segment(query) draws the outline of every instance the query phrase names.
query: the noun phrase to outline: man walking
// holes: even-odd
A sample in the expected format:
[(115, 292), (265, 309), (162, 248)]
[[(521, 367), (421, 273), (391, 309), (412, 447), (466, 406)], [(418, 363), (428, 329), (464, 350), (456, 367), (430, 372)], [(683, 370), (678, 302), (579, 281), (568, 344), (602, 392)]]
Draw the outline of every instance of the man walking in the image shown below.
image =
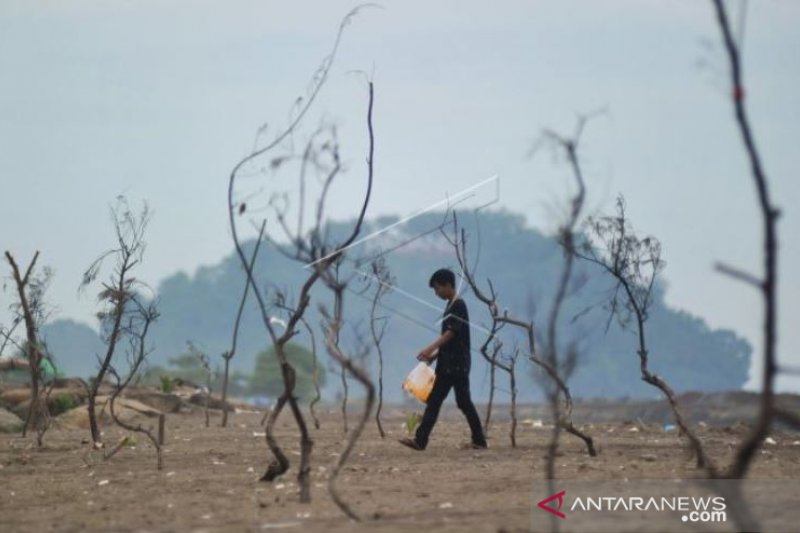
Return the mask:
[(416, 359), (430, 363), (433, 359), (437, 360), (436, 377), (420, 424), (413, 439), (407, 438), (399, 440), (402, 444), (416, 450), (424, 450), (428, 443), (429, 436), (437, 419), (442, 404), (452, 387), (455, 391), (456, 404), (464, 414), (469, 424), (471, 432), (471, 448), (484, 450), (487, 446), (478, 414), (470, 397), (469, 376), (471, 362), (470, 349), (470, 333), (467, 306), (455, 291), (455, 275), (450, 269), (439, 269), (430, 277), (429, 285), (438, 297), (448, 302), (443, 315), (441, 334), (434, 342), (420, 352)]

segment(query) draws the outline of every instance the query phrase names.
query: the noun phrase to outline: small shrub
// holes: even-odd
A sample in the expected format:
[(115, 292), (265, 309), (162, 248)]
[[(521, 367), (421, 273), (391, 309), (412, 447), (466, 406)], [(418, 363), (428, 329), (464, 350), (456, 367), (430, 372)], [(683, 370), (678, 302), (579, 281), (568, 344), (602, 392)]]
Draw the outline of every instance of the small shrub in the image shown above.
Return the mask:
[(53, 415), (57, 415), (67, 411), (79, 405), (79, 402), (75, 395), (68, 393), (61, 393), (52, 398), (52, 405), (51, 407)]
[(175, 385), (175, 381), (171, 376), (165, 375), (160, 375), (160, 381), (161, 391), (164, 393), (171, 393), (174, 389)]
[(420, 424), (422, 417), (418, 412), (414, 412), (409, 414), (406, 418), (405, 425), (407, 431), (409, 435), (412, 435), (415, 431), (418, 425)]

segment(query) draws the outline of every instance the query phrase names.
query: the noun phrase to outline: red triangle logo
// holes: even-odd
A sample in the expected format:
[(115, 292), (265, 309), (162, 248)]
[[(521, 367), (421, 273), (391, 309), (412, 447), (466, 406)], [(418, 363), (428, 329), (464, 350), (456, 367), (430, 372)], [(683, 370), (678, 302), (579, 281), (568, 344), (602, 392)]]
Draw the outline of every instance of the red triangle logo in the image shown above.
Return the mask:
[[(551, 496), (537, 503), (537, 506), (565, 520), (566, 515), (560, 511), (563, 504), (563, 498), (567, 492), (563, 489), (562, 491)], [(553, 508), (553, 507), (547, 504), (554, 500), (558, 500), (557, 508)]]

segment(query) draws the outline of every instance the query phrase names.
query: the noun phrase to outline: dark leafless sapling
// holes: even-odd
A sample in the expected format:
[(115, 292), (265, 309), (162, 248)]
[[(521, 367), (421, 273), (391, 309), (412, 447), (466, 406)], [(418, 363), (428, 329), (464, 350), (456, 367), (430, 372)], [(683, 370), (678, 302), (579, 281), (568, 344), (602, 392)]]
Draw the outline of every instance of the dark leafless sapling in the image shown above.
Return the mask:
[[(230, 370), (230, 361), (236, 355), (238, 336), (242, 317), (250, 288), (249, 280), (246, 280), (245, 285), (236, 316), (232, 336), (231, 347), (222, 354), (224, 365), (221, 397), (223, 406), (227, 405), (227, 398)], [(250, 259), (249, 267), (251, 271), (253, 270), (259, 249), (262, 241), (265, 228), (265, 224), (262, 224), (254, 248), (253, 253)], [(223, 408), (221, 422), (221, 427), (226, 427), (228, 418), (228, 409)]]
[(720, 0), (712, 0), (730, 68), (731, 96), (736, 123), (742, 139), (756, 190), (763, 231), (763, 274), (759, 277), (725, 265), (718, 265), (719, 270), (753, 286), (761, 293), (764, 313), (763, 332), (762, 391), (758, 418), (752, 430), (736, 450), (736, 459), (725, 476), (732, 478), (744, 478), (756, 453), (769, 433), (775, 412), (774, 381), (778, 370), (776, 353), (777, 337), (777, 284), (778, 247), (777, 224), (780, 212), (771, 199), (768, 182), (755, 141), (746, 108), (740, 45), (733, 35), (724, 2)]
[[(315, 407), (321, 400), (321, 395), (318, 353), (317, 354), (316, 337), (313, 330), (304, 315), (300, 316), (299, 321), (303, 326), (309, 336), (310, 344), (310, 350), (312, 358), (312, 382), (314, 389), (315, 395), (309, 403), (309, 412), (315, 425), (315, 429), (320, 429), (321, 425), (316, 413)], [(287, 304), (285, 292), (280, 289), (275, 289), (275, 297), (272, 303), (275, 308), (289, 315), (295, 313), (295, 308)], [(277, 324), (286, 324), (283, 320), (276, 317), (271, 317), (270, 321)], [(262, 425), (266, 422), (272, 411), (267, 411), (262, 420)]]
[(354, 359), (344, 354), (338, 344), (338, 333), (343, 323), (343, 298), (347, 282), (340, 281), (338, 275), (334, 274), (339, 270), (331, 268), (323, 276), (323, 280), (334, 295), (333, 315), (322, 306), (320, 310), (328, 323), (326, 338), (326, 347), (329, 354), (335, 360), (366, 389), (366, 397), (364, 409), (358, 422), (348, 437), (345, 447), (339, 456), (330, 476), (328, 485), (331, 496), (338, 507), (350, 518), (357, 521), (361, 519), (344, 500), (339, 493), (336, 485), (341, 469), (348, 459), (371, 414), (375, 398), (375, 387), (369, 375), (365, 369), (355, 363)]
[[(18, 346), (26, 359), (31, 381), (31, 395), (28, 410), (22, 431), (22, 437), (26, 436), (28, 430), (31, 426), (36, 430), (38, 447), (43, 445), (43, 437), (50, 424), (50, 416), (47, 404), (48, 395), (52, 387), (48, 387), (42, 371), (42, 363), (46, 356), (43, 349), (43, 345), (39, 339), (39, 329), (48, 316), (44, 300), (44, 294), (52, 276), (52, 271), (45, 267), (41, 276), (34, 275), (35, 266), (39, 255), (38, 250), (23, 274), (11, 253), (6, 251), (5, 256), (11, 267), (13, 278), (17, 292), (17, 300), (11, 307), (15, 315), (14, 324), (9, 332), (4, 332), (3, 349), (9, 341)], [(12, 339), (13, 331), (20, 322), (25, 324), (25, 340), (21, 345)]]
[[(302, 231), (304, 201), (303, 174), (301, 170), (300, 206), (298, 219), (297, 234), (293, 235), (286, 222), (285, 211), (276, 207), (278, 225), (291, 236), (289, 241), (294, 253), (278, 245), (274, 248), (311, 268), (310, 274), (301, 287), (296, 302), (286, 321), (283, 333), (279, 335), (272, 323), (267, 304), (259, 290), (240, 243), (236, 223), (236, 215), (244, 215), (247, 205), (234, 199), (236, 177), (244, 166), (277, 146), (291, 135), (317, 95), (327, 76), (344, 28), (358, 10), (350, 12), (341, 23), (332, 53), (325, 60), (315, 76), (307, 99), (286, 129), (267, 145), (253, 151), (235, 165), (229, 177), (228, 197), (230, 226), (236, 250), (257, 301), (263, 323), (274, 346), (280, 365), (285, 388), (269, 414), (265, 433), (267, 444), (274, 457), (262, 479), (270, 482), (289, 468), (289, 460), (278, 445), (273, 432), (276, 420), (285, 405), (289, 405), (300, 432), (300, 465), (298, 476), (301, 502), (310, 502), (310, 455), (313, 444), (304, 417), (294, 394), (296, 373), (284, 350), (286, 343), (298, 332), (297, 325), (309, 305), (311, 289), (321, 274), (342, 250), (350, 245), (360, 230), (372, 185), (371, 173), (365, 201), (352, 235), (336, 249), (325, 244), (321, 229), (322, 214), (327, 191), (332, 181), (342, 168), (335, 142), (321, 144), (318, 151), (327, 155), (331, 160), (318, 203), (316, 223), (308, 235)], [(316, 161), (317, 150), (311, 155), (308, 149), (302, 158), (302, 169), (310, 160), (319, 171)], [(272, 159), (271, 167), (279, 167), (283, 158)], [(372, 90), (370, 85), (370, 113), (371, 117)]]
[(301, 317), (301, 321), (310, 337), (312, 360), (312, 380), (315, 391), (315, 395), (309, 403), (309, 410), (317, 430), (321, 427), (320, 421), (315, 412), (315, 407), (321, 400), (321, 392), (319, 380), (319, 363), (316, 342), (316, 338), (313, 331), (305, 317)]
[[(270, 142), (259, 148), (254, 148), (250, 154), (240, 160), (231, 171), (228, 180), (228, 202), (230, 227), (237, 254), (246, 272), (248, 282), (257, 301), (263, 323), (269, 335), (279, 360), (285, 389), (278, 399), (267, 420), (266, 437), (267, 444), (274, 457), (261, 479), (265, 481), (271, 481), (288, 470), (289, 460), (279, 446), (273, 433), (275, 423), (284, 406), (288, 403), (299, 429), (301, 455), (298, 476), (301, 502), (310, 502), (310, 455), (313, 444), (308, 429), (294, 393), (296, 373), (284, 350), (285, 344), (297, 333), (296, 326), (309, 304), (311, 288), (319, 277), (319, 268), (324, 268), (327, 251), (322, 249), (318, 233), (314, 231), (309, 239), (303, 239), (301, 228), (303, 219), (302, 206), (298, 220), (298, 240), (290, 240), (296, 247), (295, 258), (301, 261), (310, 256), (321, 261), (321, 265), (315, 267), (300, 289), (297, 304), (290, 315), (283, 333), (279, 335), (270, 319), (268, 307), (260, 291), (241, 244), (235, 217), (244, 215), (247, 209), (246, 202), (236, 200), (234, 196), (237, 177), (246, 165), (263, 156), (290, 137), (310, 108), (327, 78), (345, 27), (360, 9), (356, 8), (348, 13), (341, 22), (331, 53), (325, 58), (313, 78), (306, 100), (298, 99), (299, 107), (287, 126)], [(335, 155), (334, 168), (329, 174), (325, 187), (338, 174), (340, 167), (337, 151), (331, 149), (325, 151)], [(281, 158), (273, 158), (271, 166), (280, 166)], [(321, 208), (318, 213), (318, 229), (321, 216)], [(285, 220), (278, 219), (286, 230)], [(319, 205), (324, 204), (324, 195)], [(301, 191), (301, 205), (304, 196)]]
[(125, 197), (118, 197), (116, 205), (111, 210), (113, 224), (117, 242), (115, 247), (105, 252), (96, 259), (83, 274), (81, 289), (86, 288), (96, 280), (106, 259), (113, 258), (114, 267), (107, 280), (101, 284), (98, 300), (102, 307), (97, 316), (101, 323), (103, 340), (105, 345), (105, 353), (102, 357), (98, 356), (98, 370), (88, 386), (87, 403), (91, 436), (94, 447), (102, 447), (102, 440), (97, 420), (96, 409), (96, 400), (100, 388), (107, 376), (119, 344), (124, 334), (124, 320), (126, 316), (126, 307), (131, 301), (139, 284), (131, 271), (141, 263), (145, 247), (144, 234), (150, 218), (150, 211), (145, 203), (138, 212), (132, 211)]
[[(108, 373), (115, 378), (116, 384), (109, 401), (110, 411), (112, 418), (117, 425), (128, 431), (145, 435), (151, 442), (156, 452), (157, 470), (163, 469), (161, 432), (163, 427), (163, 413), (159, 418), (159, 432), (154, 434), (154, 427), (147, 428), (139, 424), (134, 425), (122, 419), (116, 409), (116, 401), (138, 374), (151, 350), (147, 346), (147, 336), (153, 323), (158, 319), (159, 315), (155, 301), (143, 302), (140, 295), (132, 292), (123, 311), (124, 315), (121, 324), (118, 343), (127, 338), (128, 346), (126, 354), (129, 370), (123, 379), (112, 362), (108, 368)], [(105, 455), (106, 460), (110, 458), (127, 442), (127, 437), (122, 439), (117, 446)]]
[(389, 316), (377, 316), (377, 309), (384, 295), (390, 291), (395, 282), (383, 257), (379, 257), (370, 262), (372, 279), (376, 282), (370, 305), (370, 332), (376, 349), (378, 360), (378, 402), (375, 417), (376, 422), (381, 438), (385, 438), (385, 433), (381, 421), (381, 413), (383, 402), (383, 368), (384, 362), (383, 357), (382, 342), (385, 335)]
[(560, 426), (583, 441), (590, 456), (596, 456), (597, 452), (592, 437), (572, 423), (572, 398), (569, 388), (557, 369), (551, 363), (537, 353), (535, 345), (535, 333), (533, 323), (513, 316), (506, 309), (501, 313), (495, 290), (491, 280), (487, 278), (488, 294), (475, 280), (474, 267), (470, 267), (468, 260), (466, 231), (458, 225), (457, 215), (453, 212), (453, 235), (442, 232), (447, 240), (453, 245), (463, 278), (477, 298), (488, 308), (492, 323), (487, 338), (481, 348), (481, 353), (485, 360), (508, 373), (510, 380), (513, 376), (516, 385), (515, 373), (516, 367), (503, 362), (499, 355), (500, 347), (496, 347), (498, 354), (489, 354), (489, 348), (501, 327), (508, 325), (524, 330), (527, 346), (526, 355), (528, 360), (543, 370), (556, 389), (563, 395), (565, 406), (558, 417), (554, 419), (554, 424)]
[(369, 137), (369, 149), (367, 159), (367, 187), (363, 203), (357, 219), (349, 236), (343, 243), (334, 248), (334, 252), (323, 258), (325, 262), (316, 261), (314, 266), (325, 284), (334, 294), (333, 315), (328, 314), (324, 307), (320, 310), (328, 320), (328, 326), (325, 343), (328, 353), (351, 375), (365, 387), (367, 396), (363, 413), (358, 423), (348, 437), (346, 445), (331, 474), (328, 487), (332, 498), (339, 508), (353, 520), (360, 520), (358, 516), (342, 498), (335, 487), (340, 470), (347, 460), (363, 430), (373, 408), (375, 392), (374, 384), (365, 369), (355, 364), (352, 358), (346, 356), (339, 347), (339, 334), (343, 321), (343, 296), (347, 285), (338, 278), (339, 266), (344, 258), (344, 253), (359, 235), (371, 194), (373, 182), (374, 163), (374, 133), (372, 117), (374, 98), (373, 82), (369, 82), (369, 99), (367, 113), (367, 122)]
[(699, 439), (687, 421), (679, 405), (674, 391), (664, 378), (651, 371), (649, 365), (649, 353), (646, 337), (646, 325), (654, 299), (654, 289), (658, 275), (665, 264), (661, 258), (661, 244), (654, 236), (640, 237), (635, 234), (626, 215), (624, 198), (618, 197), (615, 215), (591, 218), (587, 220), (586, 241), (573, 249), (576, 256), (598, 265), (613, 278), (615, 282), (609, 304), (611, 312), (623, 327), (633, 320), (637, 337), (637, 349), (642, 380), (660, 390), (668, 401), (676, 423), (680, 429), (681, 434), (685, 435), (696, 458), (698, 467), (709, 465), (709, 460)]
[[(763, 273), (758, 276), (724, 264), (716, 265), (719, 271), (756, 288), (761, 294), (763, 306), (762, 347), (763, 352), (760, 403), (758, 417), (750, 432), (737, 447), (732, 464), (723, 473), (707, 467), (710, 477), (729, 481), (711, 485), (731, 502), (730, 508), (740, 530), (759, 531), (761, 527), (743, 497), (740, 482), (747, 474), (751, 465), (768, 434), (775, 418), (795, 427), (800, 427), (797, 417), (775, 405), (774, 382), (779, 370), (777, 362), (777, 343), (778, 237), (777, 224), (781, 212), (773, 202), (769, 190), (769, 184), (755, 141), (746, 107), (741, 55), (741, 32), (738, 40), (734, 37), (725, 4), (722, 0), (712, 0), (730, 70), (731, 98), (736, 122), (750, 167), (750, 173), (757, 192), (757, 201), (761, 216), (763, 236), (762, 247)], [(743, 28), (746, 3), (741, 3), (741, 31)]]

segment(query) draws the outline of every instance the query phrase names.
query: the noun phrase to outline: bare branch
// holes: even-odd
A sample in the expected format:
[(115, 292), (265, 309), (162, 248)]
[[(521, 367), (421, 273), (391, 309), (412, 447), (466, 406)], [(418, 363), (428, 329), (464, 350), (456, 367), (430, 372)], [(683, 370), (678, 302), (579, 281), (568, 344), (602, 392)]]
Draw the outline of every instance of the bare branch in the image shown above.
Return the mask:
[[(158, 319), (159, 315), (154, 302), (146, 306), (134, 297), (131, 301), (136, 305), (129, 322), (127, 333), (131, 335), (130, 340), (131, 351), (129, 354), (130, 368), (126, 378), (122, 380), (114, 367), (110, 365), (107, 370), (109, 374), (115, 377), (117, 385), (109, 401), (111, 416), (115, 423), (128, 431), (144, 434), (150, 440), (156, 451), (157, 469), (161, 470), (163, 466), (161, 444), (151, 430), (139, 425), (130, 424), (119, 418), (115, 408), (115, 403), (117, 399), (128, 386), (137, 374), (140, 368), (144, 363), (148, 354), (146, 347), (146, 339), (152, 323)], [(105, 455), (106, 460), (111, 458), (122, 445), (118, 444), (115, 449)]]
[(752, 178), (757, 190), (757, 197), (763, 223), (763, 250), (764, 272), (761, 287), (764, 308), (762, 389), (759, 416), (756, 425), (736, 451), (736, 460), (729, 470), (728, 475), (735, 478), (741, 478), (745, 476), (754, 457), (769, 432), (774, 412), (774, 382), (777, 366), (776, 360), (777, 306), (776, 302), (778, 253), (777, 226), (779, 211), (772, 203), (769, 192), (769, 186), (754, 139), (745, 106), (745, 92), (743, 83), (740, 51), (730, 28), (724, 3), (720, 0), (712, 0), (729, 62), (734, 114), (750, 165)]
[(742, 270), (725, 264), (718, 261), (715, 265), (715, 269), (719, 272), (740, 281), (753, 286), (758, 289), (762, 289), (763, 285), (763, 282), (755, 276)]
[[(22, 351), (26, 354), (31, 375), (31, 400), (21, 434), (24, 438), (32, 423), (37, 432), (37, 446), (42, 447), (42, 439), (49, 426), (49, 413), (46, 403), (46, 397), (42, 397), (43, 389), (46, 389), (40, 365), (43, 358), (38, 333), (39, 324), (36, 319), (42, 319), (43, 313), (41, 309), (43, 296), (35, 291), (31, 286), (36, 284), (30, 277), (39, 255), (37, 250), (23, 277), (15, 260), (10, 252), (6, 251), (5, 256), (10, 265), (17, 290), (18, 306), (22, 319), (15, 322), (24, 321), (26, 331), (26, 341)], [(42, 283), (41, 292), (47, 284)], [(6, 337), (7, 342), (10, 337), (10, 332)]]
[[(241, 320), (250, 287), (250, 283), (246, 281), (234, 324), (230, 350), (223, 352), (222, 356), (224, 361), (224, 372), (221, 398), (224, 405), (227, 400), (227, 395), (229, 380), (229, 373), (230, 361), (236, 353), (237, 343)], [(258, 239), (256, 241), (249, 265), (249, 269), (253, 270), (257, 256), (263, 237), (266, 225), (266, 219), (260, 227)], [(223, 408), (221, 427), (226, 427), (228, 416), (228, 410)]]
[(125, 198), (120, 196), (111, 211), (118, 247), (104, 253), (90, 265), (83, 277), (82, 287), (88, 286), (99, 274), (102, 260), (108, 257), (114, 257), (116, 262), (108, 281), (101, 284), (103, 290), (99, 294), (98, 301), (106, 307), (98, 312), (105, 334), (106, 351), (104, 356), (100, 361), (97, 373), (90, 385), (88, 396), (88, 406), (90, 430), (94, 447), (102, 446), (96, 414), (96, 398), (100, 387), (110, 368), (119, 343), (125, 335), (133, 333), (125, 328), (126, 310), (129, 303), (137, 305), (136, 290), (148, 287), (130, 275), (131, 270), (140, 262), (145, 248), (144, 233), (150, 219), (150, 212), (145, 202), (138, 214), (132, 212)]

